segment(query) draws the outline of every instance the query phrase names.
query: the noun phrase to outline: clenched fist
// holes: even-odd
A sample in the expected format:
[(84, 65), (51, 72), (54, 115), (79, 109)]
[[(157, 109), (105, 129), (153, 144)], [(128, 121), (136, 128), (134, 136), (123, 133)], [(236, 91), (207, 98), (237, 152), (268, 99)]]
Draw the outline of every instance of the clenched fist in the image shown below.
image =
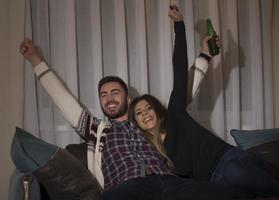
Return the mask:
[(19, 51), (24, 57), (26, 59), (31, 63), (34, 68), (38, 64), (43, 61), (42, 60), (34, 45), (33, 44), (32, 40), (26, 38), (20, 45)]

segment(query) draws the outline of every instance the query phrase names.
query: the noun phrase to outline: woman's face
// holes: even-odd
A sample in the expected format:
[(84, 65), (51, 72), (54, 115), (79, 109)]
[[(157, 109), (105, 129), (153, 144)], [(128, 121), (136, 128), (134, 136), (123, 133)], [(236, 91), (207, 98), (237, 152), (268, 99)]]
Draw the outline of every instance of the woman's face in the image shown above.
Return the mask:
[(157, 115), (156, 117), (155, 111), (151, 106), (146, 100), (142, 100), (138, 102), (135, 107), (135, 118), (139, 127), (142, 129), (151, 133), (153, 133), (153, 131), (156, 126), (158, 120), (157, 119)]

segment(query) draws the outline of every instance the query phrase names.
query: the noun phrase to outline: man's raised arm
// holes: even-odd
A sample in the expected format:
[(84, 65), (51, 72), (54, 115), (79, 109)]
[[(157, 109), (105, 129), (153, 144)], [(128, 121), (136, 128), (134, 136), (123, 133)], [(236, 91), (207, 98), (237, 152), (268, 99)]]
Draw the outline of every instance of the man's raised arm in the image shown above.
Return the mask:
[(59, 78), (48, 66), (42, 59), (30, 39), (26, 39), (20, 44), (20, 48), (19, 50), (23, 57), (31, 63), (33, 67), (34, 72), (39, 80), (41, 84), (50, 96), (54, 102), (60, 109), (66, 119), (70, 122), (73, 127), (77, 127), (79, 124), (80, 117), (84, 109), (82, 107), (75, 97), (74, 97)]

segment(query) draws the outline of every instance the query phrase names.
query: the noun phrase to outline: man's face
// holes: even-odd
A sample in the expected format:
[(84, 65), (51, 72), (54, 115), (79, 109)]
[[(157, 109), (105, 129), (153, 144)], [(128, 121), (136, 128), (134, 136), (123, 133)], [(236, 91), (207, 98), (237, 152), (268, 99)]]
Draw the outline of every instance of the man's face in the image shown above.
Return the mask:
[(117, 82), (108, 82), (103, 85), (100, 89), (99, 99), (103, 113), (109, 118), (114, 119), (121, 122), (122, 121), (127, 120), (128, 116), (127, 115), (128, 105), (130, 102), (130, 98), (126, 95), (125, 91), (121, 85)]

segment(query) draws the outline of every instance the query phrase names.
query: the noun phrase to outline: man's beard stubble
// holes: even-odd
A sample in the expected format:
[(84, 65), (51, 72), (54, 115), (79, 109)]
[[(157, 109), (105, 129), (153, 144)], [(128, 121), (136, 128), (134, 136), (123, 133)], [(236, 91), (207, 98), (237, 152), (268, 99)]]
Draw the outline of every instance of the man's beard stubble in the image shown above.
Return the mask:
[(104, 115), (110, 119), (116, 119), (120, 117), (121, 117), (127, 113), (128, 107), (127, 99), (125, 99), (125, 100), (122, 104), (120, 108), (117, 113), (113, 114), (109, 113), (101, 106), (102, 112), (103, 110)]

